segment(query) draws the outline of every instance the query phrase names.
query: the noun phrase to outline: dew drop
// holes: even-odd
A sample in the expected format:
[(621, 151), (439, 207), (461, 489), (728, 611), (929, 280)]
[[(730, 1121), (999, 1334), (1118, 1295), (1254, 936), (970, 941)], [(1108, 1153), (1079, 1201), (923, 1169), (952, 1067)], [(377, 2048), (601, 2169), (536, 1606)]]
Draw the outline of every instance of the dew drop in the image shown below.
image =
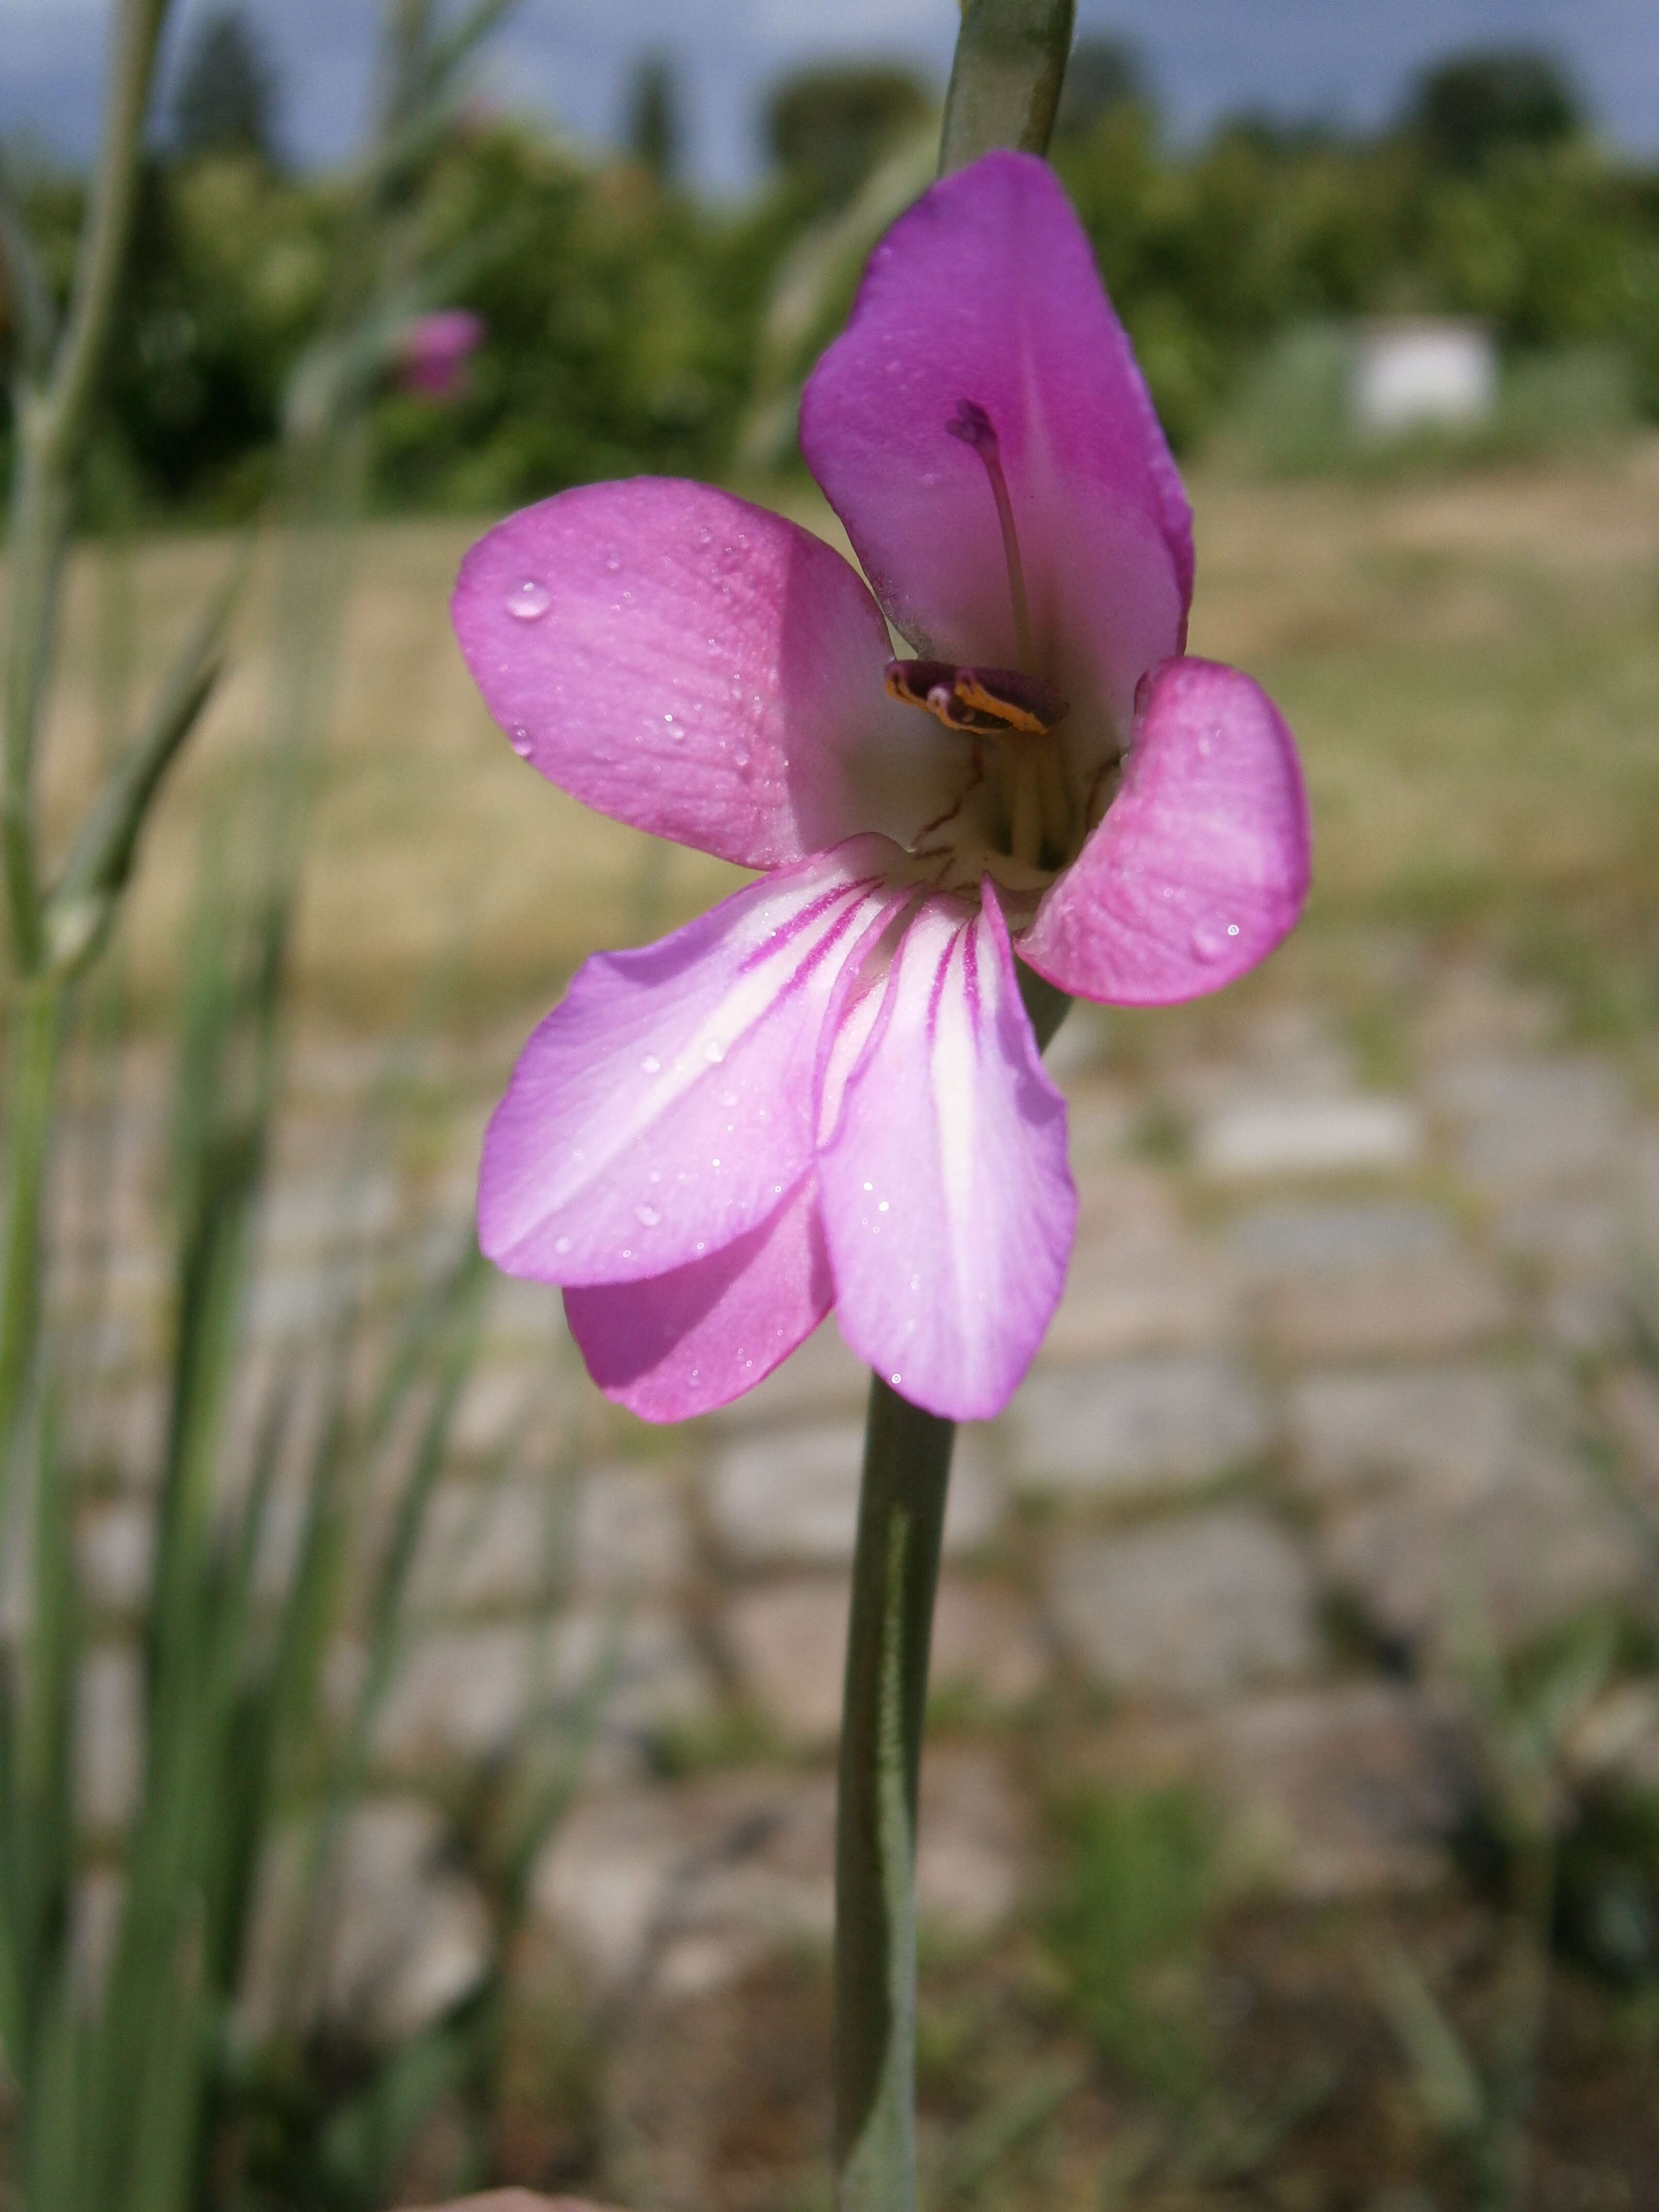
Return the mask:
[(1240, 925), (1234, 923), (1230, 923), (1227, 927), (1227, 936), (1231, 939), (1237, 939), (1241, 933)]
[(525, 622), (537, 621), (545, 615), (550, 605), (550, 593), (544, 585), (532, 578), (526, 577), (521, 580), (508, 594), (506, 602), (507, 612), (515, 619)]
[(725, 1056), (725, 1047), (718, 1039), (710, 1039), (705, 1044), (703, 1048), (705, 1060), (711, 1065), (716, 1065), (721, 1062)]
[(640, 1064), (641, 1071), (648, 1075), (653, 1075), (659, 1072), (662, 1063), (655, 1054), (647, 1054), (641, 1059)]
[(555, 1253), (562, 1255), (566, 1254), (572, 1249), (572, 1239), (567, 1235), (562, 1235), (555, 1241)]
[(893, 1388), (900, 1387), (902, 1379), (901, 1373), (895, 1372), (890, 1375), (890, 1382)]
[(509, 738), (514, 751), (523, 757), (529, 757), (532, 749), (532, 743), (529, 731), (524, 725), (514, 725), (509, 732)]
[(614, 574), (620, 572), (622, 565), (621, 555), (613, 550), (605, 555), (605, 566), (608, 572)]
[(729, 1109), (735, 1108), (738, 1102), (738, 1093), (734, 1090), (728, 1089), (721, 1091), (719, 1095), (719, 1103), (723, 1107)]
[(884, 1200), (878, 1202), (877, 1212), (884, 1214), (890, 1210), (890, 1201)]
[(1194, 928), (1189, 940), (1191, 951), (1194, 958), (1205, 963), (1211, 963), (1219, 958), (1225, 949), (1224, 941), (1208, 930), (1200, 927)]
[(660, 1223), (662, 1217), (659, 1209), (641, 1202), (634, 1208), (635, 1218), (645, 1227), (653, 1228)]

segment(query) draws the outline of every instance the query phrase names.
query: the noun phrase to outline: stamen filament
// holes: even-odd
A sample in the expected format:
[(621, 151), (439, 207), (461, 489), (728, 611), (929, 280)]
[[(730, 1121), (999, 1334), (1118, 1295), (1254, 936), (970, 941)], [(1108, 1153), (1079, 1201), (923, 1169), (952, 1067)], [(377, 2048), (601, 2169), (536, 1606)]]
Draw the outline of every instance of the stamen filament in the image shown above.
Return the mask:
[(1036, 663), (1025, 580), (1011, 498), (1000, 463), (998, 435), (987, 411), (973, 401), (963, 400), (957, 416), (946, 426), (951, 434), (973, 447), (985, 466), (999, 520), (1010, 588), (1018, 662), (1022, 669), (1035, 673)]
[(1055, 744), (1045, 742), (1037, 746), (1042, 837), (1047, 847), (1058, 855), (1070, 859), (1073, 832), (1073, 807), (1066, 783), (1062, 764)]
[(1036, 867), (1041, 864), (1042, 836), (1042, 800), (1040, 767), (1031, 746), (1016, 744), (1006, 748), (1012, 756), (1011, 856), (1017, 861)]

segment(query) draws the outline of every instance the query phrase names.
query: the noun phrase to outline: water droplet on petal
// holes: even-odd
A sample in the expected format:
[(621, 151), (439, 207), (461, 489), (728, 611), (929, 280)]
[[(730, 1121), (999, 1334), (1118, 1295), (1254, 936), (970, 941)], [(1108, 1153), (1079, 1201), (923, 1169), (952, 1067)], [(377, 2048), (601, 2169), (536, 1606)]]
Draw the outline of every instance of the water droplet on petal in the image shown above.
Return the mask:
[(1227, 936), (1231, 939), (1237, 939), (1241, 933), (1240, 925), (1230, 922), (1227, 926)]
[(535, 579), (527, 577), (520, 580), (507, 595), (506, 605), (507, 613), (518, 621), (530, 622), (539, 620), (547, 611), (550, 605), (550, 593), (545, 586)]
[(1208, 929), (1198, 926), (1192, 931), (1189, 943), (1193, 957), (1201, 962), (1211, 963), (1219, 958), (1225, 949), (1225, 941)]
[(605, 560), (605, 565), (608, 572), (614, 574), (620, 572), (622, 562), (619, 553), (613, 550), (607, 552)]
[(647, 1054), (641, 1059), (640, 1064), (641, 1071), (648, 1075), (653, 1075), (660, 1071), (662, 1063), (655, 1054)]
[(890, 1382), (893, 1388), (898, 1388), (902, 1382), (902, 1374), (895, 1372), (890, 1375)]
[(884, 1200), (878, 1202), (877, 1212), (884, 1214), (890, 1210), (890, 1201)]
[(734, 1090), (724, 1090), (719, 1095), (719, 1103), (726, 1109), (735, 1108), (738, 1102), (738, 1093)]
[(522, 757), (528, 757), (532, 749), (532, 743), (530, 733), (524, 725), (514, 725), (509, 732), (509, 738), (514, 750)]
[(568, 1253), (572, 1247), (572, 1239), (567, 1235), (562, 1235), (555, 1241), (555, 1252), (561, 1255)]
[(719, 1040), (710, 1039), (704, 1045), (703, 1051), (706, 1060), (711, 1064), (719, 1064), (725, 1058), (725, 1047)]
[(641, 1203), (633, 1209), (635, 1218), (643, 1225), (649, 1228), (658, 1225), (662, 1218), (659, 1210), (648, 1205)]

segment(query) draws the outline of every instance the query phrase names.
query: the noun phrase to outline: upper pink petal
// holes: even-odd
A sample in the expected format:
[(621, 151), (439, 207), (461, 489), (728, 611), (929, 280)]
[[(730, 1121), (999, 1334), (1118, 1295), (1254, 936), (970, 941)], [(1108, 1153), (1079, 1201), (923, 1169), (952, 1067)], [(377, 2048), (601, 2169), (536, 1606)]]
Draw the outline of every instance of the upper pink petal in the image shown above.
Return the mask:
[(472, 547), (464, 560), (452, 603), (457, 639), (489, 707), (520, 752), (560, 787), (612, 817), (750, 867), (796, 860), (860, 831), (877, 830), (904, 841), (937, 809), (952, 758), (945, 732), (886, 696), (882, 678), (890, 644), (879, 611), (860, 578), (836, 551), (793, 523), (714, 488), (677, 480), (642, 478), (574, 489), (509, 517)]
[(947, 429), (965, 401), (984, 410), (996, 432), (1028, 578), (1039, 668), (1082, 713), (1101, 702), (1127, 730), (1139, 676), (1182, 647), (1194, 574), (1190, 515), (1179, 478), (1125, 334), (1101, 286), (1086, 236), (1051, 170), (1033, 156), (998, 151), (940, 180), (892, 228), (872, 255), (847, 331), (828, 349), (803, 394), (801, 446), (890, 617), (921, 651), (956, 661), (1017, 665), (1009, 586), (993, 496), (980, 454)]
[(1078, 1209), (1066, 1159), (1066, 1104), (1043, 1071), (1018, 994), (1006, 927), (989, 889), (978, 915), (948, 896), (930, 899), (905, 927), (871, 1039), (844, 1089), (837, 1126), (818, 1158), (823, 1207), (842, 1332), (854, 1350), (911, 1401), (948, 1419), (988, 1418), (999, 1412), (1023, 1376), (1061, 1293)]
[(593, 1380), (605, 1394), (644, 1419), (661, 1422), (683, 1420), (722, 1406), (758, 1383), (822, 1322), (832, 1302), (831, 1279), (819, 1217), (816, 1178), (810, 1174), (781, 1200), (768, 1219), (716, 1252), (648, 1280), (568, 1289), (564, 1294), (568, 1319)]
[(1196, 658), (1169, 661), (1150, 680), (1118, 793), (1077, 860), (1047, 894), (1019, 949), (1027, 963), (1069, 994), (1109, 1003), (1158, 1006), (1218, 990), (1264, 959), (1293, 927), (1309, 888), (1310, 851), (1307, 803), (1293, 738), (1270, 699), (1247, 675)]
[(617, 1282), (659, 1275), (728, 1244), (769, 1218), (812, 1164), (821, 1030), (846, 964), (895, 903), (883, 876), (896, 851), (873, 836), (755, 883), (656, 945), (590, 958), (526, 1047), (485, 1136), (477, 1209), (484, 1252), (507, 1272), (568, 1285)]

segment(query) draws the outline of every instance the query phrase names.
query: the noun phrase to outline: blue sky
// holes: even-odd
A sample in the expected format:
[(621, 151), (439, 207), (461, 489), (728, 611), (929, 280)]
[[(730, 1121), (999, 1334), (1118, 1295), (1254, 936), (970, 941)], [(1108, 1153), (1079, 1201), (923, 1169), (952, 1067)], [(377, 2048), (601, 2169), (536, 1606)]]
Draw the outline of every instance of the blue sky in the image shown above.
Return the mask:
[[(1426, 59), (1468, 45), (1524, 42), (1553, 47), (1574, 71), (1606, 135), (1629, 149), (1659, 156), (1659, 9), (1653, 0), (1079, 0), (1081, 27), (1120, 33), (1139, 46), (1172, 128), (1188, 137), (1225, 112), (1247, 106), (1288, 117), (1376, 123), (1395, 108), (1410, 72)], [(672, 55), (681, 69), (693, 173), (715, 189), (736, 190), (754, 171), (753, 115), (763, 88), (781, 71), (811, 57), (848, 49), (911, 59), (942, 80), (957, 18), (955, 0), (526, 0), (484, 59), (485, 89), (502, 104), (546, 114), (580, 140), (603, 141), (616, 129), (632, 63), (653, 47)], [(83, 159), (94, 133), (108, 0), (0, 0), (0, 134), (26, 130), (62, 156)], [(374, 0), (245, 0), (283, 74), (284, 140), (301, 161), (326, 163), (347, 151), (362, 120)], [(173, 49), (211, 0), (177, 0), (170, 43)]]

